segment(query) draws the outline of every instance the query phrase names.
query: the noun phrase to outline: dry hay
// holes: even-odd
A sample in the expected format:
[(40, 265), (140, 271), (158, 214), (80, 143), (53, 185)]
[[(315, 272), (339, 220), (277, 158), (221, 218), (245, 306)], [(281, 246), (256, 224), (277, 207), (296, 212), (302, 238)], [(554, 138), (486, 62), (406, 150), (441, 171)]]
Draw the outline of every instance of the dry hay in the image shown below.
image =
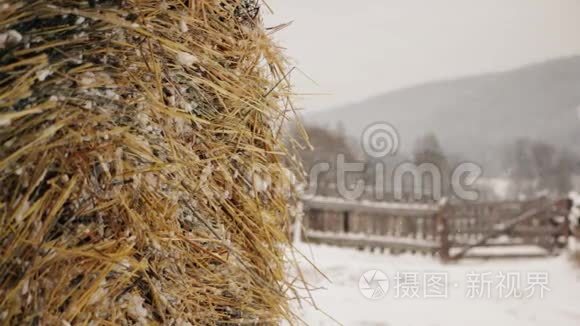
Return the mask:
[(180, 325), (215, 324), (275, 324), (281, 319), (293, 319), (286, 303), (292, 288), (284, 279), (284, 246), (292, 196), (288, 173), (281, 163), (287, 150), (281, 146), (279, 127), (289, 105), (283, 58), (260, 23), (256, 2), (239, 0), (46, 0), (32, 1), (0, 0), (0, 323), (52, 325), (151, 324)]

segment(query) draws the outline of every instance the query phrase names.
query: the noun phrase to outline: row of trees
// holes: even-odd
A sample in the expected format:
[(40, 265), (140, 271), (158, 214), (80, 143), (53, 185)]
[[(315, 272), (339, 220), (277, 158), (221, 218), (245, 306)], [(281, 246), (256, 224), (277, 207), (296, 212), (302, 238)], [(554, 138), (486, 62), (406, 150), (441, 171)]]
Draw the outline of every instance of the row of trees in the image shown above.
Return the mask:
[[(496, 174), (486, 173), (485, 178), (510, 182), (509, 190), (504, 195), (511, 198), (526, 197), (532, 197), (540, 195), (559, 195), (567, 193), (573, 189), (572, 176), (579, 174), (578, 170), (580, 159), (570, 151), (543, 142), (530, 139), (518, 139), (497, 150), (497, 157), (502, 173)], [(362, 162), (367, 166), (363, 172), (348, 175), (347, 181), (353, 185), (358, 180), (364, 180), (366, 185), (374, 185), (378, 182), (375, 167), (376, 159), (366, 156), (360, 148), (359, 142), (355, 139), (348, 137), (340, 125), (334, 129), (305, 125), (314, 150), (305, 149), (300, 152), (305, 171), (313, 171), (318, 163), (329, 163), (329, 171), (318, 174), (316, 190), (321, 195), (329, 195), (325, 191), (336, 183), (337, 177), (336, 159), (339, 154), (343, 156), (346, 162)], [(392, 168), (403, 162), (412, 162), (418, 165), (429, 163), (437, 166), (442, 176), (441, 190), (444, 195), (449, 194), (452, 169), (460, 163), (468, 160), (460, 155), (448, 155), (434, 133), (429, 133), (417, 139), (410, 153), (402, 153), (388, 157), (385, 166)], [(421, 184), (428, 189), (433, 189), (428, 178)], [(389, 180), (385, 180), (385, 186), (388, 192), (393, 190)], [(493, 192), (492, 188), (481, 188), (478, 190)], [(392, 175), (387, 171), (384, 175)], [(487, 171), (484, 165), (482, 171)], [(484, 197), (495, 197), (492, 195)]]

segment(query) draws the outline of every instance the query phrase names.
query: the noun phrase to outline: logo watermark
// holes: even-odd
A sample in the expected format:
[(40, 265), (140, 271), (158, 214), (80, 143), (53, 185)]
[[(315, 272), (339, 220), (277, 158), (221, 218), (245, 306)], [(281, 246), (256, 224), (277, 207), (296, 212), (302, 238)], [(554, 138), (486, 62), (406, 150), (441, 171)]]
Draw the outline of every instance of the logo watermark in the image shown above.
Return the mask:
[(397, 131), (393, 126), (386, 122), (377, 122), (366, 127), (362, 134), (361, 145), (365, 153), (371, 157), (376, 158), (383, 158), (387, 156), (394, 155), (398, 152), (399, 146), (399, 135)]
[(551, 291), (549, 275), (547, 272), (535, 271), (522, 272), (504, 271), (491, 272), (487, 271), (468, 271), (462, 280), (452, 280), (448, 272), (437, 272), (397, 271), (392, 277), (392, 283), (390, 283), (387, 274), (379, 270), (369, 270), (362, 274), (359, 283), (359, 289), (364, 297), (370, 300), (379, 300), (386, 297), (390, 288), (392, 288), (392, 297), (396, 299), (445, 299), (450, 297), (450, 289), (463, 290), (463, 296), (468, 299), (493, 299), (497, 300), (518, 299), (543, 299)]
[(379, 270), (369, 270), (362, 275), (359, 280), (359, 289), (361, 293), (365, 298), (373, 300), (379, 300), (383, 298), (387, 295), (389, 288), (389, 282), (388, 278), (386, 274)]

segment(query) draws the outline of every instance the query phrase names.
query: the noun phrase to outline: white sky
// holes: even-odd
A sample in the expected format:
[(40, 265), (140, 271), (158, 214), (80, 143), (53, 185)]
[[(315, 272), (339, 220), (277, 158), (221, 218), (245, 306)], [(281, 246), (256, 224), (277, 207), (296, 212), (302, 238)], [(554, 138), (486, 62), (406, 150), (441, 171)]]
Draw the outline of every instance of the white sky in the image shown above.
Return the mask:
[(296, 72), (293, 76), (297, 92), (330, 94), (304, 97), (299, 103), (302, 108), (317, 109), (354, 102), (379, 93), (428, 81), (509, 69), (557, 57), (580, 54), (580, 0), (330, 0), (265, 0), (274, 11), (274, 15), (265, 14), (266, 27), (292, 21), (292, 25), (275, 34), (275, 38), (285, 47), (294, 64), (317, 82), (318, 86)]

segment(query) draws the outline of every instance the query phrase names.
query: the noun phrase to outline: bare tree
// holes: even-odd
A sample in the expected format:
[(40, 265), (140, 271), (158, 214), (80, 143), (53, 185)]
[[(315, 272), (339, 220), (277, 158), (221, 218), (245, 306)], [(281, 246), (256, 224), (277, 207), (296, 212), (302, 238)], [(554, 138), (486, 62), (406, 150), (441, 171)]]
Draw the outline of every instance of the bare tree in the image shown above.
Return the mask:
[(575, 155), (568, 151), (560, 149), (553, 145), (529, 139), (519, 139), (511, 145), (507, 147), (503, 156), (504, 164), (504, 168), (511, 171), (510, 176), (515, 186), (514, 189), (516, 195), (523, 195), (530, 198), (540, 192), (546, 193), (550, 195), (560, 195), (568, 193), (572, 188), (572, 177), (575, 172), (578, 159)]
[(450, 176), (451, 170), (449, 161), (442, 148), (438, 139), (434, 133), (428, 133), (416, 141), (413, 151), (413, 161), (419, 166), (422, 164), (432, 164), (438, 168), (440, 180), (425, 180), (422, 182), (424, 189), (422, 189), (423, 193), (429, 193), (438, 183), (441, 187), (440, 191), (443, 196), (448, 196), (450, 193)]
[[(352, 145), (353, 141), (347, 137), (343, 127), (339, 124), (335, 130), (322, 127), (309, 125), (304, 125), (304, 128), (308, 134), (310, 143), (313, 149), (305, 148), (299, 151), (303, 166), (308, 175), (306, 181), (313, 181), (317, 183), (316, 185), (309, 185), (310, 188), (315, 190), (317, 195), (334, 195), (334, 191), (332, 190), (335, 186), (338, 178), (337, 173), (337, 160), (340, 154), (343, 157), (345, 162), (352, 162), (356, 161), (358, 157)], [(347, 186), (354, 183), (357, 179), (362, 177), (362, 172), (360, 176), (354, 175), (346, 175), (347, 181)], [(319, 171), (320, 167), (324, 166), (328, 163), (328, 171)], [(316, 174), (316, 179), (308, 180), (315, 174)]]

